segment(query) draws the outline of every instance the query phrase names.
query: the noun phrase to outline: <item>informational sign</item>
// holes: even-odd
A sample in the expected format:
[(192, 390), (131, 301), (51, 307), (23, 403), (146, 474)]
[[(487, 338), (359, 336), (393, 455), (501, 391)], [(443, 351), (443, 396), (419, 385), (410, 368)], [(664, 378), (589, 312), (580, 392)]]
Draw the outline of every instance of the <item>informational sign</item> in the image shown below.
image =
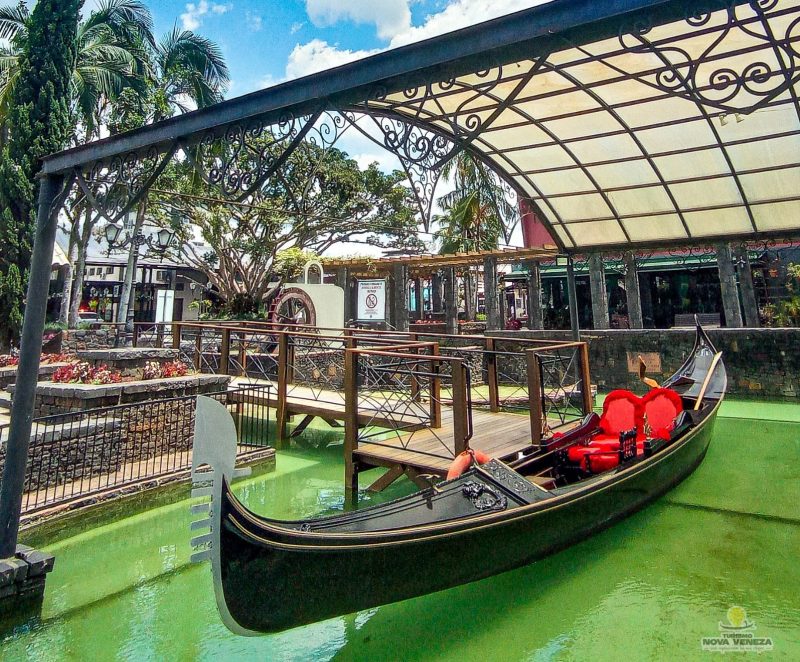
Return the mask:
[(362, 280), (358, 281), (357, 298), (357, 321), (370, 321), (381, 322), (386, 320), (386, 281), (382, 279), (378, 280)]
[(156, 313), (155, 323), (165, 323), (174, 321), (173, 320), (174, 291), (163, 289), (157, 290)]

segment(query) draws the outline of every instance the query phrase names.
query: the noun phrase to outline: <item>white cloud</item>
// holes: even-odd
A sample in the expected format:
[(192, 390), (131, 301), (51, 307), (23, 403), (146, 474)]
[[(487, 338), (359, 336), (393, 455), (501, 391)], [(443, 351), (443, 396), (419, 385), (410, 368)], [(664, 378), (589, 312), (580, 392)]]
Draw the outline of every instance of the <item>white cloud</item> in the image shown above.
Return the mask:
[(419, 41), (469, 26), (531, 7), (547, 3), (550, 0), (505, 0), (501, 3), (494, 0), (452, 0), (442, 11), (427, 16), (423, 24), (419, 26), (412, 26), (393, 35), (390, 46), (392, 48)]
[[(392, 34), (388, 48), (354, 51), (340, 48), (317, 38), (305, 44), (297, 44), (289, 56), (286, 69), (286, 78), (291, 79), (328, 69), (367, 57), (382, 51), (425, 39), (548, 2), (550, 0), (509, 0), (499, 3), (494, 0), (452, 0), (442, 11), (427, 16), (423, 24), (413, 27), (409, 21), (394, 21), (401, 29)], [(316, 25), (331, 24), (337, 20), (350, 19), (365, 22), (372, 15), (377, 25), (379, 13), (376, 8), (386, 11), (389, 5), (403, 4), (407, 8), (408, 0), (400, 2), (375, 0), (371, 3), (356, 2), (351, 6), (341, 0), (306, 0), (309, 14)], [(387, 20), (380, 24), (386, 26), (393, 22)], [(312, 15), (312, 7), (316, 13)]]
[(357, 23), (375, 24), (378, 36), (382, 39), (389, 40), (399, 33), (408, 30), (411, 26), (411, 15), (409, 7), (409, 0), (352, 0), (348, 2), (343, 0), (306, 0), (306, 10), (311, 21), (318, 27), (327, 27), (333, 25), (342, 20), (350, 20)]
[(296, 34), (298, 32), (305, 26), (305, 22), (296, 22), (294, 23), (293, 23), (290, 29), (290, 33), (292, 34)]
[(180, 15), (182, 25), (184, 30), (196, 30), (201, 26), (203, 17), (211, 13), (215, 15), (221, 15), (226, 13), (232, 9), (232, 4), (223, 4), (211, 2), (207, 0), (200, 0), (196, 3), (187, 3), (185, 6), (185, 12)]
[(301, 77), (316, 72), (336, 67), (346, 63), (362, 59), (380, 51), (378, 50), (359, 50), (353, 51), (345, 49), (341, 49), (322, 40), (315, 39), (305, 44), (297, 44), (290, 54), (286, 68), (286, 78), (291, 79)]
[(263, 19), (261, 15), (252, 12), (248, 10), (246, 13), (246, 20), (247, 26), (250, 31), (256, 32), (260, 31), (263, 27)]

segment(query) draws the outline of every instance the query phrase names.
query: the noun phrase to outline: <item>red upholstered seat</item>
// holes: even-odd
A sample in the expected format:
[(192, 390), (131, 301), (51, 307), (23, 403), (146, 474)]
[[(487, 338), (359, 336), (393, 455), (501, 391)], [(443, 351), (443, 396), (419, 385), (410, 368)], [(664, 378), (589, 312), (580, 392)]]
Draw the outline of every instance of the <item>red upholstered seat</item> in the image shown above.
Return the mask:
[(607, 395), (603, 405), (603, 412), (599, 425), (601, 432), (594, 437), (596, 441), (606, 440), (618, 442), (620, 433), (636, 427), (641, 434), (643, 430), (643, 420), (642, 399), (630, 391), (621, 389), (617, 389)]
[(683, 411), (683, 404), (680, 395), (671, 389), (661, 388), (655, 388), (648, 392), (642, 400), (642, 415), (650, 429), (650, 437), (656, 437), (669, 438), (669, 433), (674, 423), (675, 418)]

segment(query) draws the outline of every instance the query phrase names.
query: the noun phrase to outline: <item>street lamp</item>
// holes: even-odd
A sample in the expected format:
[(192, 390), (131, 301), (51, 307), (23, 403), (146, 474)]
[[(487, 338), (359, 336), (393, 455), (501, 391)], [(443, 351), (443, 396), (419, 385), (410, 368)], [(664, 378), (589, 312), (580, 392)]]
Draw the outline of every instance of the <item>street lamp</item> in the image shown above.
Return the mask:
[(139, 247), (144, 246), (161, 256), (165, 254), (173, 242), (175, 231), (170, 228), (160, 228), (153, 234), (145, 235), (140, 229), (134, 232), (126, 231), (121, 222), (109, 222), (104, 229), (105, 237), (108, 243), (108, 253), (115, 249), (123, 249), (133, 246), (133, 257), (131, 275), (131, 287), (128, 295), (125, 328), (126, 334), (132, 334), (134, 330), (134, 310), (133, 299), (136, 287), (135, 279), (139, 255)]

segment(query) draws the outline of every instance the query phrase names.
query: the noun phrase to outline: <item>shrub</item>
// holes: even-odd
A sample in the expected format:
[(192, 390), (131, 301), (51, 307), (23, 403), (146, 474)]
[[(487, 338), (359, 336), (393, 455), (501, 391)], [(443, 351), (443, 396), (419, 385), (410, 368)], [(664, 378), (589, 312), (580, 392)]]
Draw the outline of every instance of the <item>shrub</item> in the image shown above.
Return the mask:
[(79, 362), (58, 368), (52, 376), (52, 381), (56, 383), (93, 384), (99, 385), (104, 384), (118, 383), (122, 381), (122, 376), (120, 372), (109, 369), (106, 365), (102, 365), (94, 367), (85, 362)]
[(19, 362), (19, 358), (10, 354), (2, 354), (0, 357), (0, 368), (5, 367), (17, 366)]
[(143, 370), (142, 379), (149, 380), (163, 378), (179, 377), (187, 375), (189, 371), (187, 365), (178, 361), (169, 362), (162, 364), (153, 361), (146, 364)]

